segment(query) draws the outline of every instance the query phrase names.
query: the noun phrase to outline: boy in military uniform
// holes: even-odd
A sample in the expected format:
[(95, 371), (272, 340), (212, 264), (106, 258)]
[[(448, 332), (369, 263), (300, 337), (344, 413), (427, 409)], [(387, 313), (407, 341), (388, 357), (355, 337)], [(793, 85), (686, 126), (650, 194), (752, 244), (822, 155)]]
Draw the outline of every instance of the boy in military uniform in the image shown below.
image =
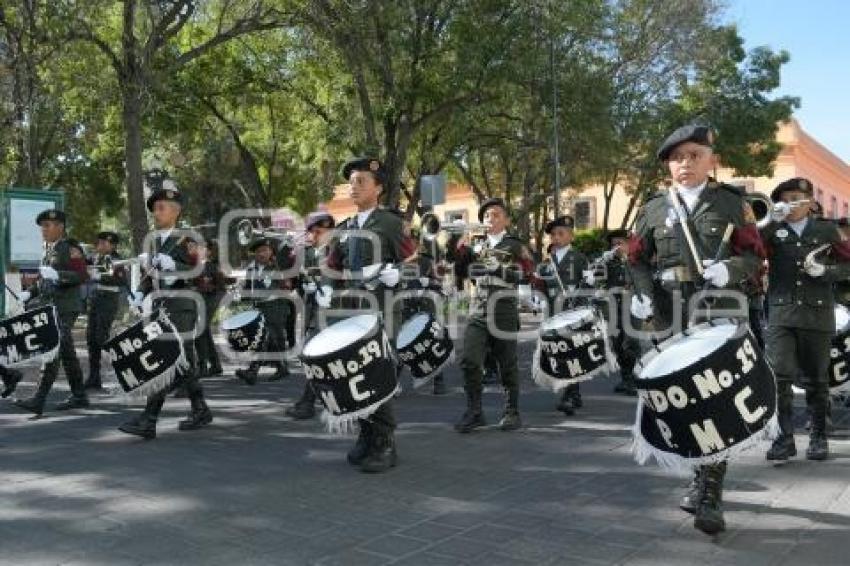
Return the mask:
[[(692, 254), (684, 239), (684, 230), (671, 218), (673, 192), (661, 191), (650, 196), (639, 212), (629, 246), (630, 266), (635, 289), (630, 305), (632, 314), (641, 321), (652, 317), (655, 330), (665, 334), (688, 327), (692, 315), (686, 307), (705, 284), (715, 289), (735, 289), (756, 272), (765, 252), (755, 224), (755, 218), (740, 188), (718, 183), (708, 176), (718, 162), (713, 150), (713, 132), (706, 126), (688, 125), (673, 132), (658, 150), (658, 158), (667, 165), (680, 200), (678, 204), (684, 212), (705, 269), (700, 277)], [(695, 514), (694, 527), (709, 535), (726, 529), (722, 509), (722, 487), (727, 465), (723, 463), (698, 466), (690, 490), (680, 505), (683, 510)], [(746, 299), (740, 292), (717, 298), (714, 306), (718, 309), (737, 309), (745, 318), (747, 311)], [(715, 261), (724, 232), (730, 223), (733, 227), (728, 257)], [(674, 320), (674, 300), (681, 300), (682, 320)]]
[(85, 389), (102, 390), (101, 369), (101, 353), (103, 345), (109, 338), (112, 325), (118, 312), (121, 297), (125, 294), (128, 284), (126, 272), (123, 268), (112, 269), (112, 262), (121, 258), (117, 251), (120, 235), (111, 231), (101, 231), (96, 238), (96, 255), (93, 261), (91, 277), (96, 283), (93, 295), (89, 298), (88, 323), (86, 335), (89, 357), (89, 375), (85, 383)]
[[(506, 202), (498, 198), (491, 198), (482, 203), (478, 212), (479, 221), (488, 224), (486, 240), (480, 251), (474, 251), (468, 245), (469, 240), (466, 236), (460, 240), (458, 251), (459, 256), (471, 256), (476, 261), (470, 265), (470, 276), (477, 281), (474, 295), (471, 300), (468, 322), (464, 335), (464, 347), (460, 365), (463, 371), (467, 405), (466, 411), (455, 425), (455, 430), (461, 433), (468, 433), (486, 424), (482, 409), (482, 375), (488, 343), (497, 360), (505, 393), (505, 406), (499, 425), (502, 430), (516, 430), (522, 426), (518, 407), (519, 388), (516, 333), (520, 327), (516, 285), (529, 277), (533, 269), (530, 255), (521, 240), (507, 233), (509, 218)], [(496, 335), (501, 333), (514, 334), (507, 338)]]
[[(386, 169), (379, 160), (371, 158), (358, 158), (344, 164), (342, 175), (350, 183), (350, 194), (358, 212), (338, 225), (336, 234), (329, 246), (328, 267), (339, 272), (346, 269), (355, 275), (351, 280), (326, 280), (315, 297), (319, 307), (348, 310), (368, 308), (368, 302), (355, 296), (346, 296), (345, 289), (360, 290), (363, 267), (379, 263), (397, 264), (403, 260), (402, 245), (403, 236), (401, 217), (377, 205), (386, 181)], [(349, 451), (347, 458), (349, 463), (368, 473), (384, 472), (397, 464), (397, 451), (394, 433), (396, 422), (392, 399), (389, 399), (367, 418), (359, 420), (359, 435), (354, 447)], [(380, 271), (379, 278), (381, 285), (376, 291), (379, 306), (390, 318), (385, 320), (387, 334), (393, 340), (401, 308), (393, 301), (393, 313), (387, 313), (388, 291), (398, 284), (400, 277), (399, 269), (393, 266)], [(380, 241), (380, 257), (371, 239), (347, 234), (351, 230), (367, 231)]]
[[(300, 286), (304, 303), (303, 323), (305, 335), (305, 342), (318, 332), (316, 295), (318, 288), (316, 281), (321, 267), (326, 261), (328, 241), (335, 226), (335, 220), (329, 213), (320, 211), (309, 215), (305, 224), (305, 229), (307, 233), (307, 245), (304, 250), (303, 267)], [(286, 409), (285, 414), (297, 420), (309, 419), (315, 417), (315, 404), (317, 397), (308, 379), (305, 384), (301, 397), (293, 406)]]
[(21, 293), (20, 300), (25, 303), (33, 299), (43, 304), (52, 304), (57, 308), (60, 337), (59, 356), (53, 360), (42, 365), (40, 379), (35, 393), (31, 398), (15, 400), (15, 405), (40, 416), (43, 412), (46, 399), (58, 374), (60, 362), (64, 368), (71, 390), (70, 398), (55, 406), (58, 411), (89, 407), (89, 402), (84, 387), (82, 371), (75, 351), (72, 333), (74, 325), (82, 309), (80, 286), (88, 277), (84, 253), (76, 241), (67, 237), (65, 233), (65, 213), (58, 210), (46, 210), (37, 215), (36, 222), (40, 227), (45, 245), (45, 253), (39, 271), (39, 280), (27, 290)]
[[(549, 317), (572, 307), (569, 297), (582, 283), (588, 264), (588, 258), (572, 246), (574, 235), (574, 219), (568, 215), (563, 215), (549, 222), (544, 227), (544, 232), (550, 237), (549, 260), (539, 266), (538, 274), (545, 287), (549, 308)], [(578, 383), (565, 387), (556, 409), (569, 416), (574, 414), (574, 410), (583, 406)]]
[[(630, 336), (623, 323), (623, 317), (629, 314), (623, 307), (623, 297), (625, 292), (632, 289), (631, 278), (628, 266), (628, 257), (629, 235), (627, 230), (617, 229), (609, 232), (606, 236), (609, 249), (604, 253), (602, 258), (605, 262), (605, 276), (604, 287), (608, 293), (609, 300), (614, 299), (616, 306), (616, 316), (613, 322), (615, 328), (609, 329), (613, 334), (611, 340), (611, 345), (616, 356), (620, 371), (621, 380), (614, 388), (614, 392), (630, 396), (636, 395), (634, 369), (636, 362), (640, 355), (640, 344), (634, 336)], [(631, 329), (637, 327), (637, 322), (632, 319)], [(605, 313), (609, 314), (606, 308)]]
[[(145, 295), (155, 291), (160, 292), (153, 300), (153, 310), (164, 309), (184, 341), (183, 346), (189, 367), (179, 373), (172, 388), (182, 387), (190, 401), (191, 409), (187, 418), (179, 422), (179, 430), (195, 430), (210, 424), (214, 418), (204, 398), (203, 388), (198, 378), (195, 340), (197, 317), (197, 310), (194, 298), (171, 291), (189, 291), (191, 279), (183, 275), (177, 276), (174, 272), (187, 272), (192, 270), (195, 259), (190, 252), (186, 237), (175, 234), (177, 222), (184, 205), (183, 196), (166, 178), (160, 186), (154, 188), (146, 203), (148, 210), (152, 213), (156, 230), (152, 253), (142, 253), (138, 258), (146, 273), (130, 302), (130, 307), (141, 310)], [(157, 421), (169, 390), (165, 389), (149, 396), (143, 412), (120, 426), (122, 432), (148, 439), (155, 439)]]
[(769, 263), (767, 352), (777, 378), (777, 410), (781, 433), (766, 454), (768, 460), (786, 460), (796, 454), (793, 432), (793, 381), (799, 374), (806, 391), (806, 402), (812, 418), (809, 444), (805, 456), (811, 460), (825, 460), (828, 456), (826, 421), (829, 400), (828, 373), (831, 339), (835, 331), (833, 282), (845, 280), (850, 274), (850, 244), (833, 223), (812, 216), (813, 188), (809, 179), (793, 178), (778, 185), (770, 195), (774, 203), (785, 203), (789, 211), (783, 221), (770, 223), (761, 234), (768, 250)]
[(236, 370), (236, 375), (252, 386), (256, 383), (260, 367), (266, 364), (272, 365), (277, 371), (268, 379), (275, 382), (289, 375), (288, 365), (284, 357), (287, 348), (286, 335), (286, 322), (289, 312), (286, 299), (281, 295), (290, 291), (293, 285), (289, 279), (282, 279), (274, 273), (279, 269), (276, 254), (276, 242), (269, 238), (261, 238), (251, 244), (250, 249), (254, 254), (254, 259), (248, 267), (244, 288), (250, 291), (275, 291), (275, 294), (245, 297), (252, 301), (265, 318), (267, 337), (264, 351), (280, 357), (272, 361), (254, 361), (250, 363), (249, 368)]

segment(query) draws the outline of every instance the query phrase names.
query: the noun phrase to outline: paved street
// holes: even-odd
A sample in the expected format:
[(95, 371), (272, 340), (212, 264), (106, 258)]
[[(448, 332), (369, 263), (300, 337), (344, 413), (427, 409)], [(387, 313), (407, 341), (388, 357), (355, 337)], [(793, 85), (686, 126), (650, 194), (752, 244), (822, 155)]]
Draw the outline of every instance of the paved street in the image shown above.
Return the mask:
[[(177, 432), (177, 422), (189, 410), (186, 399), (169, 399), (156, 441), (146, 442), (120, 434), (115, 428), (134, 410), (107, 396), (94, 396), (92, 409), (32, 420), (5, 400), (0, 406), (0, 564), (134, 565), (143, 564), (255, 565), (320, 564), (372, 565), (547, 564), (746, 564), (846, 564), (850, 513), (850, 445), (845, 408), (836, 413), (839, 429), (831, 445), (834, 456), (826, 463), (810, 463), (801, 458), (780, 468), (767, 465), (760, 450), (731, 466), (726, 497), (728, 531), (714, 540), (692, 529), (691, 518), (676, 508), (685, 480), (664, 475), (655, 466), (637, 467), (628, 451), (635, 399), (612, 395), (613, 378), (599, 378), (583, 386), (586, 407), (568, 419), (554, 411), (554, 395), (536, 389), (529, 377), (531, 343), (524, 343), (522, 356), (524, 430), (506, 434), (492, 427), (469, 435), (457, 435), (450, 427), (465, 406), (456, 365), (449, 370), (450, 394), (440, 397), (407, 389), (398, 401), (400, 466), (384, 476), (363, 475), (347, 465), (344, 455), (354, 440), (327, 435), (319, 422), (294, 422), (282, 415), (304, 384), (298, 368), (287, 381), (246, 386), (235, 379), (229, 364), (225, 376), (204, 381), (215, 417), (213, 426), (198, 432)], [(502, 408), (500, 390), (491, 387), (485, 396), (487, 419), (495, 424)], [(34, 386), (35, 367), (29, 365), (18, 395), (28, 395)], [(62, 376), (50, 400), (59, 401), (68, 389)], [(807, 438), (798, 434), (798, 448), (805, 449)]]

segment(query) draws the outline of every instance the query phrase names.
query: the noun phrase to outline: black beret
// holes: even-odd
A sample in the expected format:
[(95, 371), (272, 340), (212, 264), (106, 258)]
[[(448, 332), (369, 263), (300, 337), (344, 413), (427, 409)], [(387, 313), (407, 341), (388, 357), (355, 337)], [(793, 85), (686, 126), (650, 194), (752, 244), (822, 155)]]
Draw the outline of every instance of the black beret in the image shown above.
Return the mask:
[(606, 240), (607, 240), (609, 244), (616, 238), (627, 239), (629, 238), (629, 232), (624, 229), (616, 229), (608, 232), (606, 236)]
[(675, 148), (681, 144), (687, 142), (692, 142), (709, 147), (712, 147), (714, 143), (714, 134), (710, 127), (702, 125), (688, 125), (675, 130), (663, 143), (658, 150), (657, 156), (660, 161), (667, 161), (670, 155)]
[(544, 230), (546, 234), (550, 234), (555, 228), (559, 227), (563, 227), (573, 229), (575, 225), (573, 217), (568, 215), (564, 215), (556, 218), (550, 221), (545, 225)]
[(120, 241), (120, 236), (116, 232), (110, 231), (102, 231), (97, 234), (96, 237), (97, 240), (104, 240), (109, 242), (116, 247)]
[(359, 171), (370, 172), (374, 174), (379, 183), (383, 185), (386, 181), (387, 176), (387, 172), (383, 163), (379, 160), (374, 158), (363, 157), (353, 159), (349, 161), (343, 166), (342, 175), (348, 181), (351, 175), (354, 171)]
[(487, 209), (493, 206), (498, 206), (507, 212), (507, 206), (505, 202), (502, 198), (495, 197), (486, 199), (480, 206), (478, 212), (478, 216), (479, 222), (483, 222), (485, 213)]
[(273, 252), (276, 248), (275, 241), (270, 238), (259, 238), (251, 243), (249, 246), (249, 250), (254, 253), (259, 247), (264, 246), (269, 246)]
[(36, 224), (40, 225), (42, 221), (48, 220), (60, 222), (64, 224), (66, 221), (66, 215), (63, 211), (56, 209), (49, 209), (43, 211), (37, 215), (36, 220)]
[(183, 196), (181, 192), (175, 188), (159, 188), (154, 190), (147, 200), (146, 205), (149, 211), (153, 210), (154, 203), (160, 200), (166, 200), (178, 203), (182, 207), (184, 203)]
[(785, 181), (776, 186), (774, 190), (771, 193), (771, 200), (778, 203), (781, 199), (784, 192), (791, 191), (801, 191), (811, 196), (813, 193), (813, 185), (808, 179), (797, 177)]
[(319, 226), (325, 228), (335, 228), (335, 221), (333, 216), (326, 212), (314, 212), (309, 215), (305, 223), (305, 230), (308, 231), (315, 226)]

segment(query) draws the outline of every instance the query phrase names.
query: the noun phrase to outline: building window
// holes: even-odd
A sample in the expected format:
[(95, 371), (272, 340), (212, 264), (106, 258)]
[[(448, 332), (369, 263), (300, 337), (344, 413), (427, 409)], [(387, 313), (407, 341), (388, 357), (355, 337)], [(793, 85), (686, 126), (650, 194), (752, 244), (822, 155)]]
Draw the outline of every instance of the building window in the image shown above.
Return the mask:
[(834, 219), (838, 217), (838, 201), (836, 196), (831, 196), (830, 203), (830, 217)]
[(575, 222), (576, 229), (588, 229), (596, 227), (596, 197), (582, 197), (575, 200), (573, 204), (573, 215)]
[(843, 204), (843, 217), (846, 218), (850, 218), (850, 204), (846, 200)]

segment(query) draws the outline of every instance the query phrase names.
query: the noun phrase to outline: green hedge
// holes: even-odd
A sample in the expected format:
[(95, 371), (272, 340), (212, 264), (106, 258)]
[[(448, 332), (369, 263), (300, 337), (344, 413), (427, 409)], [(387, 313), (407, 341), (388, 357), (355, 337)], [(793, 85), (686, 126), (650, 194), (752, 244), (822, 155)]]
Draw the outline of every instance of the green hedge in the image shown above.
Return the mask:
[(572, 245), (579, 251), (589, 256), (594, 256), (599, 254), (608, 249), (606, 240), (603, 235), (603, 230), (598, 228), (593, 229), (577, 231)]

